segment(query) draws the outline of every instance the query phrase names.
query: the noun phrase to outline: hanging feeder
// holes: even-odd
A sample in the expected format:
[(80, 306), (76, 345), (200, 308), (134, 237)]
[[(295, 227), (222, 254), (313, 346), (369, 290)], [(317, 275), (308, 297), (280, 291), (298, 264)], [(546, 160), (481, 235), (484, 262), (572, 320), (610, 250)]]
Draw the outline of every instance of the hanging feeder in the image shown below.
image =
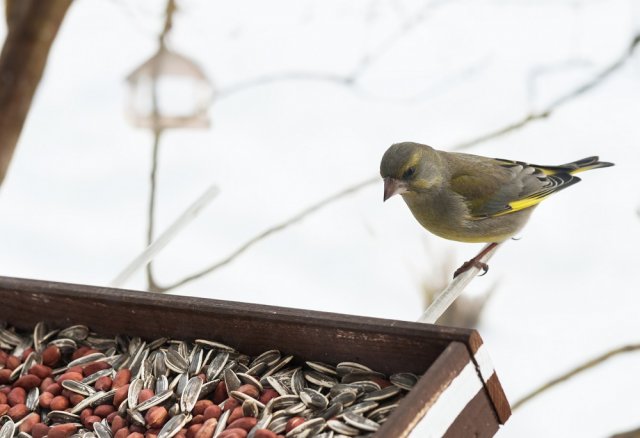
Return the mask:
[(135, 127), (159, 130), (171, 128), (208, 128), (210, 124), (208, 111), (214, 92), (213, 85), (199, 66), (188, 58), (165, 47), (161, 46), (158, 52), (127, 76), (126, 81), (129, 87), (129, 92), (126, 113), (129, 120)]

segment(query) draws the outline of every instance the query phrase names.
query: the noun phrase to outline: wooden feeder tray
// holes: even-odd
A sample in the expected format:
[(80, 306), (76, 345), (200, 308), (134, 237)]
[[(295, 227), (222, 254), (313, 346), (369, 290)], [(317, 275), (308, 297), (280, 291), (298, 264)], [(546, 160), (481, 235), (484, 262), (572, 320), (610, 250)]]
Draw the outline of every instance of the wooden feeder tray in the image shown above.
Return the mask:
[(433, 325), (262, 305), (61, 283), (4, 277), (0, 277), (0, 319), (23, 330), (30, 330), (39, 321), (46, 321), (49, 326), (61, 328), (75, 324), (85, 324), (100, 335), (110, 336), (124, 334), (150, 339), (166, 337), (190, 341), (198, 338), (211, 339), (233, 346), (243, 353), (257, 355), (268, 349), (276, 349), (303, 359), (336, 364), (343, 361), (359, 362), (383, 373), (411, 372), (422, 376), (418, 382), (374, 436), (394, 438), (407, 437), (492, 437), (510, 416), (510, 408), (481, 338), (475, 330), (452, 328)]

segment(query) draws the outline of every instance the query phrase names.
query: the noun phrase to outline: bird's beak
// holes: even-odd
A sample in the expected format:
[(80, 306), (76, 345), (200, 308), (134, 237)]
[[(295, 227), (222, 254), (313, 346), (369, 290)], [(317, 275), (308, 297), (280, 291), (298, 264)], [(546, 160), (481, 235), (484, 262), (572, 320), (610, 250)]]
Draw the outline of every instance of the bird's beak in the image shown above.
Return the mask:
[(397, 194), (402, 194), (408, 191), (407, 186), (405, 182), (394, 178), (388, 177), (384, 177), (384, 191), (383, 202), (393, 196)]

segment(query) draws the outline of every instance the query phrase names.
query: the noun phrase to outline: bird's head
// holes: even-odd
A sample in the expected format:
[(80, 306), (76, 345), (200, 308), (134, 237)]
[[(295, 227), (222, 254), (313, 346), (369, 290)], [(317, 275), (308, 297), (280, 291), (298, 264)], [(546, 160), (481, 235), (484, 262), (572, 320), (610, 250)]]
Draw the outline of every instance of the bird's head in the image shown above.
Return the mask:
[(392, 145), (383, 156), (380, 167), (380, 172), (384, 182), (384, 201), (395, 195), (423, 191), (428, 189), (442, 179), (437, 152), (432, 148), (426, 145), (410, 142), (405, 142)]

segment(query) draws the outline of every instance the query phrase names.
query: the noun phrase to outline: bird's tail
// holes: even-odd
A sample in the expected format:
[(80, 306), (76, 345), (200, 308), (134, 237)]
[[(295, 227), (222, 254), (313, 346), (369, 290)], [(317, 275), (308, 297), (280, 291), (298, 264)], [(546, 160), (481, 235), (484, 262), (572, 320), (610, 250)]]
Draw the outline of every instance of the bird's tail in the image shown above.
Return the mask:
[(561, 173), (573, 175), (581, 172), (599, 168), (609, 167), (614, 165), (614, 163), (599, 161), (599, 156), (592, 156), (583, 159), (557, 166), (549, 166), (531, 165), (536, 168), (539, 169), (547, 175), (552, 175)]

